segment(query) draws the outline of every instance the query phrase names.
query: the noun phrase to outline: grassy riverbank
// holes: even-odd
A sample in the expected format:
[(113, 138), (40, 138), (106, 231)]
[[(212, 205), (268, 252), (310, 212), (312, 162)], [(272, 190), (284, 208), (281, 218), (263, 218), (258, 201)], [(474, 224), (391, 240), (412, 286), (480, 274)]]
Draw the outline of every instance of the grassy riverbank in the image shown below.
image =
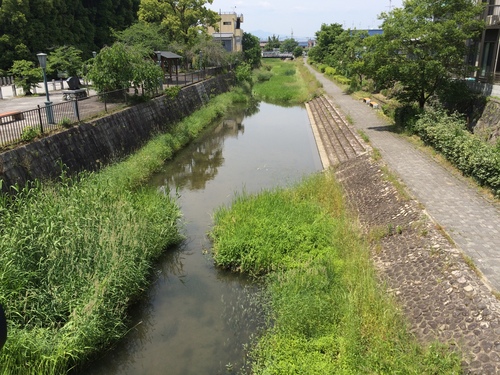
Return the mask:
[[(294, 187), (263, 192), (257, 195), (237, 197), (230, 207), (221, 207), (214, 215), (215, 224), (211, 233), (214, 261), (221, 267), (262, 277), (265, 281), (266, 309), (269, 325), (249, 350), (253, 374), (397, 374), (455, 374), (461, 372), (459, 356), (440, 346), (422, 347), (409, 332), (399, 308), (379, 283), (371, 261), (369, 248), (354, 220), (345, 209), (344, 194), (332, 172), (312, 176)], [(310, 76), (302, 72), (303, 64), (265, 60), (263, 68), (255, 72), (254, 94), (262, 100), (280, 103), (298, 103), (316, 94), (321, 87), (308, 81)]]
[(256, 99), (278, 104), (283, 104), (294, 105), (301, 104), (311, 99), (318, 94), (321, 87), (319, 83), (303, 64), (302, 60), (293, 61), (283, 61), (279, 59), (264, 59), (261, 67), (256, 71), (254, 71), (254, 79), (253, 94)]
[(83, 362), (93, 354), (124, 335), (127, 329), (127, 309), (131, 300), (138, 297), (148, 285), (148, 278), (155, 260), (169, 246), (182, 240), (177, 227), (180, 212), (175, 201), (153, 189), (141, 188), (142, 183), (178, 150), (195, 137), (209, 124), (231, 107), (234, 102), (246, 100), (245, 95), (234, 92), (218, 96), (202, 109), (175, 126), (171, 133), (158, 136), (140, 151), (123, 162), (106, 168), (99, 173), (85, 173), (75, 178), (62, 177), (57, 183), (41, 184), (21, 191), (15, 199), (4, 196), (0, 197), (0, 302), (5, 307), (9, 326), (8, 340), (0, 355), (0, 374), (60, 374)]
[(422, 348), (408, 332), (399, 309), (377, 282), (376, 273), (371, 263), (369, 250), (358, 229), (344, 207), (343, 191), (330, 172), (313, 176), (293, 188), (266, 191), (254, 196), (239, 196), (229, 208), (220, 208), (215, 215), (215, 226), (212, 232), (214, 259), (219, 266), (256, 275), (265, 275), (269, 326), (251, 350), (252, 372), (256, 374), (397, 374), (460, 374), (460, 358), (437, 346)]

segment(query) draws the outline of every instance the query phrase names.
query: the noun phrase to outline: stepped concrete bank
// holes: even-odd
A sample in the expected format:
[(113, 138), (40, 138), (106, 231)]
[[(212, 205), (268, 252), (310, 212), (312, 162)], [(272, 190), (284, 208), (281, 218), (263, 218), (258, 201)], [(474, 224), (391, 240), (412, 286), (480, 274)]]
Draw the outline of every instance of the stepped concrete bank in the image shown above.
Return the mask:
[(49, 136), (21, 147), (0, 154), (0, 180), (3, 180), (2, 191), (9, 191), (11, 186), (16, 184), (23, 186), (29, 181), (56, 178), (61, 174), (61, 164), (66, 166), (71, 173), (86, 170), (95, 170), (104, 165), (127, 155), (138, 149), (156, 134), (166, 132), (178, 121), (196, 111), (209, 101), (211, 97), (228, 91), (235, 80), (233, 74), (227, 73), (182, 89), (175, 99), (163, 96), (92, 121)]

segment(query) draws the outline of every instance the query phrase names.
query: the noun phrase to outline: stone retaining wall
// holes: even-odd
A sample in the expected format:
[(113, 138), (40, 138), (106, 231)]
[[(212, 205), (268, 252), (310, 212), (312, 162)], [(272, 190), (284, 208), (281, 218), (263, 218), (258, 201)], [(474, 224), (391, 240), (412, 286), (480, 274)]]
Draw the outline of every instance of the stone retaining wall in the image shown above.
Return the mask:
[(494, 144), (496, 143), (500, 136), (500, 100), (494, 98), (490, 98), (486, 105), (480, 118), (474, 128), (474, 133), (480, 137), (484, 140)]
[(233, 82), (233, 74), (225, 74), (190, 86), (181, 90), (177, 98), (171, 99), (164, 96), (87, 123), (82, 124), (15, 149), (0, 154), (0, 178), (3, 191), (8, 191), (10, 186), (17, 184), (23, 186), (29, 181), (36, 179), (42, 180), (59, 177), (61, 171), (60, 165), (65, 165), (71, 173), (86, 170), (95, 170), (111, 161), (121, 158), (137, 150), (156, 134), (167, 132), (174, 123), (191, 114), (207, 103), (212, 95), (217, 95), (229, 90)]

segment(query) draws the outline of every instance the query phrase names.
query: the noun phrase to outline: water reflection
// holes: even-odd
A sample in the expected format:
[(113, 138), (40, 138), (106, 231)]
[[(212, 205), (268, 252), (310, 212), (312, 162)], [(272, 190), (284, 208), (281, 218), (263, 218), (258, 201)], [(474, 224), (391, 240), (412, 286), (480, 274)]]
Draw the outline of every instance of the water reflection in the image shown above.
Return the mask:
[(190, 153), (182, 153), (170, 168), (164, 181), (164, 185), (183, 189), (196, 190), (205, 188), (207, 182), (214, 179), (218, 172), (218, 168), (224, 163), (223, 152), (224, 139), (230, 137), (238, 137), (239, 133), (244, 133), (243, 116), (240, 112), (233, 117), (222, 120), (218, 126), (210, 132), (210, 137), (203, 137), (203, 141), (196, 141), (190, 148)]
[(321, 169), (321, 165), (305, 109), (299, 107), (285, 108), (262, 103), (248, 109), (243, 109), (220, 122), (199, 139), (178, 153), (173, 161), (166, 164), (164, 170), (152, 178), (151, 184), (165, 191), (177, 192), (182, 210), (186, 240), (177, 248), (166, 253), (156, 269), (151, 287), (132, 312), (132, 330), (120, 344), (83, 373), (90, 374), (221, 374), (231, 368), (236, 372), (243, 369), (245, 362), (244, 345), (251, 340), (262, 314), (262, 304), (257, 292), (258, 287), (242, 276), (215, 269), (209, 255), (211, 245), (206, 236), (212, 222), (213, 211), (220, 205), (230, 203), (235, 193), (244, 189), (249, 193), (299, 180), (302, 176)]

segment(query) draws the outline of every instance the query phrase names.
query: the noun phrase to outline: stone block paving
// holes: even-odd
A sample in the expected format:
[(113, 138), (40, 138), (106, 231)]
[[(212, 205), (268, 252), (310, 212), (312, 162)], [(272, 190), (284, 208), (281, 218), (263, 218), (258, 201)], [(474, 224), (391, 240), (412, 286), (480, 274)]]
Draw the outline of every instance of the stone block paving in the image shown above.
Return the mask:
[(404, 200), (384, 176), (379, 165), (365, 156), (338, 165), (336, 175), (344, 187), (353, 211), (357, 213), (362, 226), (367, 230), (381, 231), (384, 235), (380, 242), (374, 245), (372, 250), (374, 262), (380, 273), (381, 280), (386, 283), (389, 291), (400, 304), (407, 318), (411, 330), (425, 345), (437, 341), (447, 344), (453, 349), (462, 352), (465, 374), (500, 374), (500, 303), (464, 260), (459, 250), (451, 244), (438, 225), (429, 218), (415, 200)]
[[(357, 103), (339, 90), (327, 90), (334, 102), (340, 101), (343, 105), (340, 109), (355, 119), (355, 126), (367, 131), (376, 140), (370, 143), (379, 149), (383, 157), (380, 162), (375, 162), (366, 154), (340, 163), (335, 168), (335, 173), (344, 187), (349, 203), (365, 230), (382, 233), (380, 241), (374, 242), (372, 251), (374, 263), (379, 270), (381, 280), (402, 307), (412, 332), (425, 344), (439, 341), (462, 353), (464, 372), (468, 374), (500, 374), (500, 303), (492, 292), (489, 272), (496, 273), (495, 259), (489, 259), (492, 265), (489, 271), (469, 253), (476, 251), (476, 246), (488, 249), (496, 256), (495, 251), (500, 249), (490, 237), (499, 237), (489, 231), (487, 242), (481, 237), (476, 238), (468, 232), (451, 230), (448, 221), (453, 223), (452, 228), (463, 226), (495, 230), (500, 227), (490, 222), (490, 215), (497, 215), (495, 204), (487, 201), (467, 185), (466, 181), (450, 173), (430, 159), (419, 155), (419, 151), (401, 138), (394, 142), (395, 135), (388, 132), (382, 120), (376, 116), (371, 108), (366, 112), (363, 107), (357, 112)], [(411, 197), (403, 197), (388, 180), (381, 167), (385, 163), (398, 175), (408, 187)], [(412, 164), (408, 169), (415, 175), (409, 179), (395, 167), (406, 162)], [(475, 271), (464, 258), (464, 253), (472, 257), (487, 279)], [(430, 186), (422, 192), (414, 180), (423, 180), (423, 184)], [(459, 206), (450, 205), (447, 199), (450, 193)], [(458, 235), (465, 237), (468, 242), (456, 244)], [(436, 211), (441, 211), (446, 220), (438, 221)], [(419, 162), (413, 164), (410, 155), (415, 154)], [(437, 175), (429, 174), (429, 163)], [(426, 194), (435, 199), (419, 199)]]

